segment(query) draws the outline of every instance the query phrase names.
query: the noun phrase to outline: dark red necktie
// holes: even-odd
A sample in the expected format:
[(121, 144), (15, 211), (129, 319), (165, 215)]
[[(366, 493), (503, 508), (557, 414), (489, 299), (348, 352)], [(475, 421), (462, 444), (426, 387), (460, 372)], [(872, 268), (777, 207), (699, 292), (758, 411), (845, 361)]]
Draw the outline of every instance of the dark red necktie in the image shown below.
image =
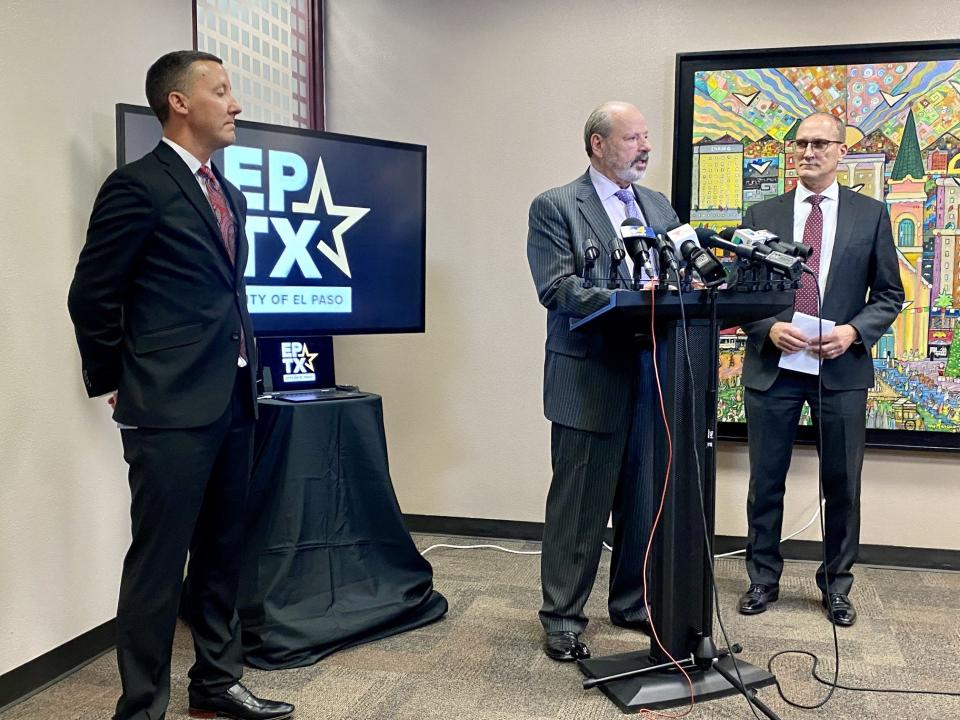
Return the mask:
[[(197, 173), (205, 183), (207, 190), (207, 196), (220, 229), (221, 237), (232, 266), (236, 266), (236, 225), (231, 215), (226, 197), (219, 183), (209, 167), (201, 166)], [(245, 344), (245, 335), (241, 325), (239, 355), (246, 360), (247, 356)]]
[(812, 248), (812, 252), (806, 263), (814, 273), (814, 278), (805, 277), (802, 288), (797, 291), (795, 298), (795, 310), (813, 316), (818, 316), (817, 302), (823, 228), (823, 214), (820, 206), (825, 197), (821, 195), (811, 195), (805, 201), (813, 205), (804, 225), (802, 242)]

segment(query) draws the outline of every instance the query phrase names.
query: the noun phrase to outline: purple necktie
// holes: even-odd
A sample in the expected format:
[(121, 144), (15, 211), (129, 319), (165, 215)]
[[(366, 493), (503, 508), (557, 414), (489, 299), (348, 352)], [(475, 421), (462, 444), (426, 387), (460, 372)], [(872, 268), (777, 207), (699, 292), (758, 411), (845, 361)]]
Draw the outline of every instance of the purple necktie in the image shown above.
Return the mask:
[(804, 225), (802, 242), (812, 248), (812, 253), (806, 262), (814, 273), (814, 281), (810, 282), (809, 277), (797, 292), (795, 298), (795, 309), (808, 315), (818, 316), (818, 289), (823, 229), (823, 215), (820, 205), (825, 198), (821, 195), (811, 195), (805, 200), (813, 205)]
[[(236, 226), (229, 209), (227, 199), (219, 183), (209, 167), (201, 166), (197, 173), (204, 182), (207, 189), (207, 197), (219, 226), (221, 237), (232, 266), (236, 266)], [(239, 354), (246, 361), (247, 355), (245, 344), (245, 334), (241, 325)]]
[(631, 189), (621, 189), (615, 193), (616, 197), (625, 204), (626, 217), (633, 218), (640, 218), (639, 208), (636, 203), (633, 193)]
[[(626, 218), (632, 218), (641, 219), (640, 213), (632, 189), (626, 188), (615, 192), (615, 196), (625, 205)], [(655, 252), (649, 252), (650, 262), (656, 272), (658, 269), (658, 259)], [(646, 277), (645, 271), (642, 276)]]

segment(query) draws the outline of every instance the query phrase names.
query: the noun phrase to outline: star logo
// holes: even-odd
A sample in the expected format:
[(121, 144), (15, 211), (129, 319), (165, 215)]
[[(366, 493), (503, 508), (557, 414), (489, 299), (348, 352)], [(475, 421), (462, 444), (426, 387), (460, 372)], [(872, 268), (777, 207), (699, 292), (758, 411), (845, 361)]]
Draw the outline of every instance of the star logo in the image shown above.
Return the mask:
[(292, 212), (311, 215), (315, 214), (320, 199), (322, 196), (325, 210), (328, 215), (345, 218), (332, 229), (332, 234), (334, 243), (333, 248), (323, 240), (318, 241), (317, 249), (347, 276), (352, 278), (343, 238), (344, 233), (369, 212), (370, 208), (337, 205), (333, 201), (329, 184), (325, 171), (322, 158), (318, 158), (317, 166), (309, 199), (305, 202), (293, 202), (291, 206)]
[(313, 363), (318, 354), (309, 352), (308, 346), (304, 342), (300, 355), (304, 360), (302, 361), (305, 366), (309, 368), (310, 372), (314, 372), (314, 367)]

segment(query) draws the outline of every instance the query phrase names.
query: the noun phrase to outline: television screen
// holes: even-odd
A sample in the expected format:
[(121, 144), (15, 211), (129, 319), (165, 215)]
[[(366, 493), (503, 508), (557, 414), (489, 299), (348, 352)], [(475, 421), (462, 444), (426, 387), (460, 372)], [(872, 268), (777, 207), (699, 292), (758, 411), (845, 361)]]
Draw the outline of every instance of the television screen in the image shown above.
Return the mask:
[[(244, 192), (248, 207), (245, 232), (251, 250), (245, 272), (248, 305), (257, 336), (267, 336), (424, 332), (425, 322), (425, 256), (426, 150), (424, 146), (243, 121), (237, 121), (237, 142), (212, 158), (228, 180)], [(160, 125), (148, 107), (117, 104), (117, 147), (118, 167), (152, 152), (161, 136)]]

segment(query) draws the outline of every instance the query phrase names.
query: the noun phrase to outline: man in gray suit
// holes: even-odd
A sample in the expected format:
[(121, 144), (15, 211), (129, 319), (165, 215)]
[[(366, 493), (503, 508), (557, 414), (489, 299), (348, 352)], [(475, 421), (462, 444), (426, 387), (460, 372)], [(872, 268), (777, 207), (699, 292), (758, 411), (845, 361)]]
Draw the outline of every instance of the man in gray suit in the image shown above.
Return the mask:
[[(606, 274), (612, 250), (622, 247), (618, 229), (625, 218), (634, 216), (649, 226), (664, 228), (678, 223), (676, 213), (663, 195), (634, 184), (644, 176), (651, 148), (645, 118), (635, 106), (621, 102), (608, 102), (593, 111), (584, 128), (585, 148), (591, 163), (586, 173), (569, 184), (541, 193), (530, 207), (527, 255), (539, 298), (548, 311), (544, 388), (544, 414), (552, 423), (551, 445), (553, 476), (546, 505), (541, 574), (543, 605), (539, 616), (545, 631), (544, 652), (555, 661), (570, 661), (589, 657), (589, 650), (578, 638), (588, 622), (582, 610), (594, 583), (608, 517), (613, 511), (614, 537), (609, 600), (609, 614), (614, 624), (641, 629), (649, 628), (643, 597), (642, 561), (650, 519), (650, 470), (653, 394), (652, 357), (648, 347), (629, 332), (600, 334), (570, 332), (569, 318), (586, 316), (607, 304), (613, 291), (606, 288), (606, 281), (583, 288), (584, 252), (589, 244), (598, 247), (597, 271)], [(617, 269), (625, 289), (631, 267)]]
[[(795, 310), (817, 316), (817, 288), (809, 281), (797, 294), (796, 305), (777, 316), (743, 326), (748, 335), (743, 373), (749, 442), (750, 482), (747, 510), (749, 523), (746, 564), (751, 584), (738, 605), (741, 614), (761, 614), (779, 595), (778, 581), (784, 564), (779, 548), (782, 525), (785, 481), (802, 406), (808, 403), (823, 443), (819, 446), (825, 507), (825, 565), (819, 567), (816, 577), (826, 614), (836, 625), (849, 626), (856, 621), (856, 611), (848, 596), (853, 582), (851, 570), (858, 554), (860, 481), (863, 458), (867, 391), (875, 383), (870, 347), (887, 331), (901, 309), (904, 296), (888, 213), (885, 204), (838, 185), (836, 178), (839, 160), (847, 153), (844, 123), (828, 113), (816, 113), (804, 119), (797, 131), (796, 150), (799, 184), (795, 190), (749, 208), (743, 221), (747, 227), (769, 230), (788, 240), (801, 241), (815, 249), (807, 263), (816, 272), (823, 299), (820, 317), (837, 322), (833, 330), (819, 338), (806, 336), (792, 322)], [(818, 391), (819, 377), (779, 368), (781, 354), (810, 351), (822, 357), (822, 397)]]

